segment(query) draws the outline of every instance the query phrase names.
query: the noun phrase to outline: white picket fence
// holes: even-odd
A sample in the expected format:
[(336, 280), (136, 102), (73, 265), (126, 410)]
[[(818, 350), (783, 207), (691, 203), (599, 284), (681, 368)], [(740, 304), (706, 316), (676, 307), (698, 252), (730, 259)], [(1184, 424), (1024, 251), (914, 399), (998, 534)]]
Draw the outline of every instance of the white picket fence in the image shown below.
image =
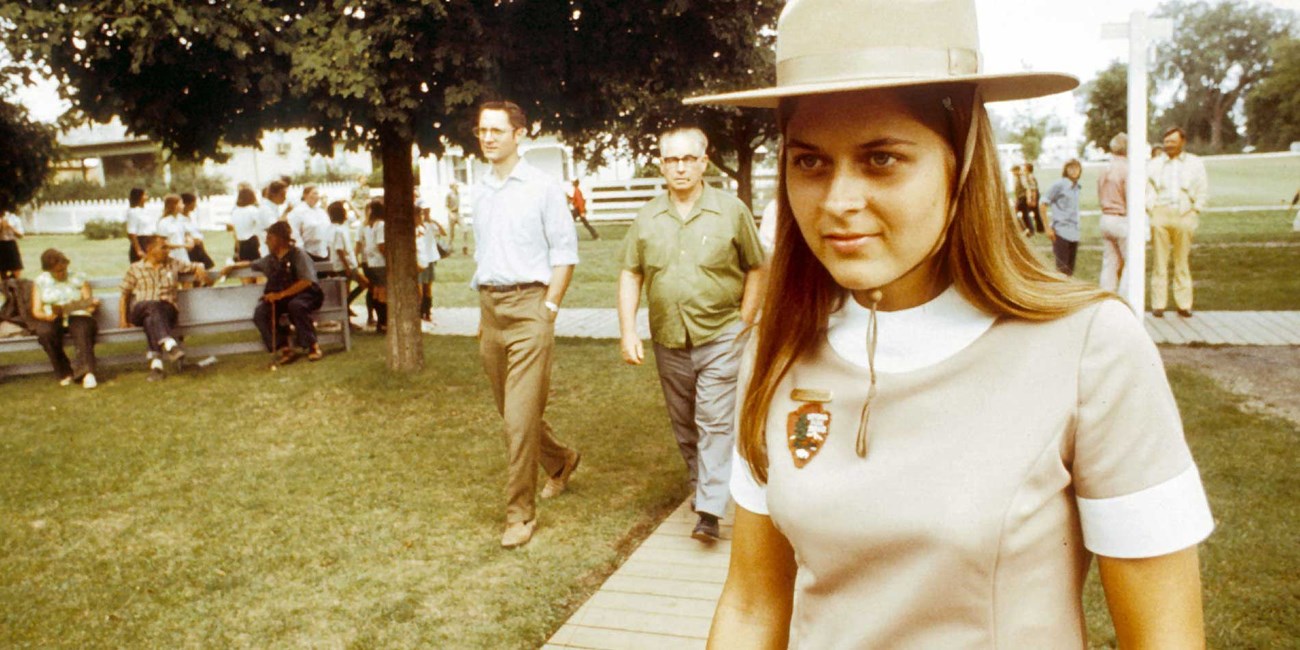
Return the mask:
[[(128, 206), (127, 200), (81, 201), (47, 203), (24, 217), (26, 232), (37, 234), (73, 234), (82, 232), (86, 223), (95, 220), (124, 222)], [(620, 181), (598, 181), (582, 184), (588, 203), (588, 217), (594, 221), (611, 221), (630, 220), (647, 201), (666, 190), (666, 183), (661, 177)], [(235, 205), (235, 194), (201, 197), (195, 215), (199, 227), (205, 230), (223, 230)], [(325, 202), (350, 199), (356, 182), (316, 184)], [(774, 175), (757, 173), (754, 178), (755, 196), (769, 194), (776, 181)], [(445, 188), (430, 192), (425, 188), (425, 196), (436, 210), (443, 210)], [(734, 183), (727, 177), (711, 177), (705, 180), (715, 186), (734, 192)], [(150, 197), (145, 210), (161, 216), (162, 197)], [(301, 198), (303, 186), (296, 185), (289, 188), (288, 196), (295, 201)], [(463, 214), (472, 218), (472, 201), (464, 200), (462, 207)], [(375, 194), (382, 191), (371, 189)]]
[[(86, 223), (95, 220), (124, 222), (129, 205), (127, 199), (47, 203), (25, 217), (24, 227), (27, 232), (45, 234), (66, 234), (81, 233)], [(236, 196), (232, 194), (201, 197), (194, 216), (200, 228), (206, 230), (220, 230), (224, 228), (235, 205)], [(315, 185), (327, 201), (349, 199), (356, 185), (355, 181)], [(161, 216), (163, 202), (162, 197), (151, 197), (146, 203), (145, 210)], [(301, 198), (303, 186), (296, 185), (289, 188), (288, 196), (294, 199)]]

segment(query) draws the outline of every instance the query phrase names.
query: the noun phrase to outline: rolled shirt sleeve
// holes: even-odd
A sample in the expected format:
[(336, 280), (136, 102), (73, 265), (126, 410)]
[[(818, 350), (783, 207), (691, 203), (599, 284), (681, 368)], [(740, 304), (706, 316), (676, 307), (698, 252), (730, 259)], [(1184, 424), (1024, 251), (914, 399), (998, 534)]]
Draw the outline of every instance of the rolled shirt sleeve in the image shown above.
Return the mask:
[(640, 218), (633, 221), (626, 234), (622, 244), (621, 261), (621, 268), (639, 275), (644, 275), (643, 261), (639, 245), (640, 229)]
[(543, 214), (543, 224), (549, 248), (548, 253), (548, 261), (551, 267), (576, 265), (579, 261), (577, 238), (572, 216), (567, 206), (566, 196), (558, 183), (551, 182), (547, 184)]
[(1190, 547), (1204, 540), (1215, 527), (1198, 473), (1185, 440), (1179, 413), (1156, 348), (1136, 318), (1120, 303), (1110, 300), (1099, 307), (1091, 325), (1080, 364), (1078, 408), (1072, 472), (1085, 546), (1098, 555), (1120, 558), (1156, 557)]

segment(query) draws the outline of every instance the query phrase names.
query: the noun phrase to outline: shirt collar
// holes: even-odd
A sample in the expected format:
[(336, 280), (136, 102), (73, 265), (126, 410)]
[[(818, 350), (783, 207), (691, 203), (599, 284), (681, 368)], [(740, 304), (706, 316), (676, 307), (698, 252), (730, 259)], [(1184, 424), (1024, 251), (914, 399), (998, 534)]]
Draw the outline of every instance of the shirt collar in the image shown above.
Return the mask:
[[(992, 326), (996, 318), (982, 311), (962, 295), (953, 284), (928, 303), (909, 309), (877, 312), (878, 340), (875, 362), (876, 369), (883, 372), (905, 372), (936, 364), (956, 354), (971, 344)], [(830, 317), (828, 324), (828, 338), (832, 347), (839, 355), (860, 366), (867, 367), (866, 335), (871, 311), (846, 295), (845, 305)]]
[(504, 180), (498, 178), (494, 169), (490, 168), (481, 181), (486, 185), (493, 188), (499, 188), (503, 186), (512, 179), (523, 181), (527, 181), (533, 177), (534, 169), (521, 155), (518, 161), (508, 175)]
[[(705, 211), (717, 214), (722, 212), (717, 190), (704, 183), (702, 192), (695, 202), (689, 215), (681, 221), (689, 222), (701, 213)], [(657, 201), (655, 214), (665, 213), (675, 218), (679, 216), (668, 192), (664, 192), (654, 200)]]

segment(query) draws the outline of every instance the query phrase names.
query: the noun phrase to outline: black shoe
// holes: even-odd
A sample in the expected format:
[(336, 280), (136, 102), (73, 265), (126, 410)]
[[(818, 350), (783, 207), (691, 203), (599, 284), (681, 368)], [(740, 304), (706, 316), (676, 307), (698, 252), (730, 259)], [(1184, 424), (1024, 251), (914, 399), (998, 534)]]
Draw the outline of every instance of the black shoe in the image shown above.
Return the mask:
[(165, 379), (165, 375), (162, 369), (158, 368), (151, 368), (150, 372), (147, 378), (147, 381), (152, 382), (156, 382)]
[(707, 543), (717, 542), (720, 538), (719, 522), (718, 517), (705, 513), (700, 513), (698, 522), (690, 535), (695, 539)]
[(1164, 309), (1153, 309), (1151, 313), (1152, 313), (1153, 317), (1158, 318), (1162, 318), (1164, 314)]
[(166, 353), (169, 361), (174, 362), (178, 362), (183, 359), (186, 353), (185, 351), (179, 343), (177, 343)]
[(1190, 309), (1178, 309), (1177, 312), (1181, 317), (1186, 318), (1191, 318), (1193, 314)]

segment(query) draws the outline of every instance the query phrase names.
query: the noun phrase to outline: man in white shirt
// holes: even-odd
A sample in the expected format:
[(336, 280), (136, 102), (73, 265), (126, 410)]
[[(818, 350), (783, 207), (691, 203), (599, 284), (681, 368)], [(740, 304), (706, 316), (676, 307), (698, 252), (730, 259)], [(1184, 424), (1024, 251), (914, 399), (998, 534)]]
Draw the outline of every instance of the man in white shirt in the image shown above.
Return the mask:
[(1147, 208), (1150, 219), (1153, 255), (1150, 300), (1153, 316), (1162, 317), (1168, 301), (1168, 267), (1171, 255), (1174, 268), (1173, 286), (1174, 300), (1179, 314), (1186, 318), (1192, 317), (1193, 291), (1189, 260), (1192, 239), (1199, 222), (1199, 215), (1208, 204), (1208, 183), (1205, 168), (1199, 157), (1184, 151), (1186, 135), (1180, 127), (1172, 127), (1165, 132), (1163, 138), (1164, 154), (1150, 161), (1148, 168)]
[(484, 157), (493, 166), (474, 190), (475, 273), (470, 283), (480, 296), (480, 353), (497, 407), (504, 419), (508, 456), (506, 527), (501, 542), (508, 549), (528, 543), (535, 529), (536, 469), (539, 463), (550, 477), (540, 496), (545, 499), (563, 492), (581, 457), (578, 452), (558, 441), (543, 417), (548, 396), (554, 341), (554, 321), (578, 260), (576, 233), (562, 186), (520, 158), (519, 142), (526, 133), (527, 121), (520, 107), (510, 102), (491, 102), (481, 106), (475, 131)]

